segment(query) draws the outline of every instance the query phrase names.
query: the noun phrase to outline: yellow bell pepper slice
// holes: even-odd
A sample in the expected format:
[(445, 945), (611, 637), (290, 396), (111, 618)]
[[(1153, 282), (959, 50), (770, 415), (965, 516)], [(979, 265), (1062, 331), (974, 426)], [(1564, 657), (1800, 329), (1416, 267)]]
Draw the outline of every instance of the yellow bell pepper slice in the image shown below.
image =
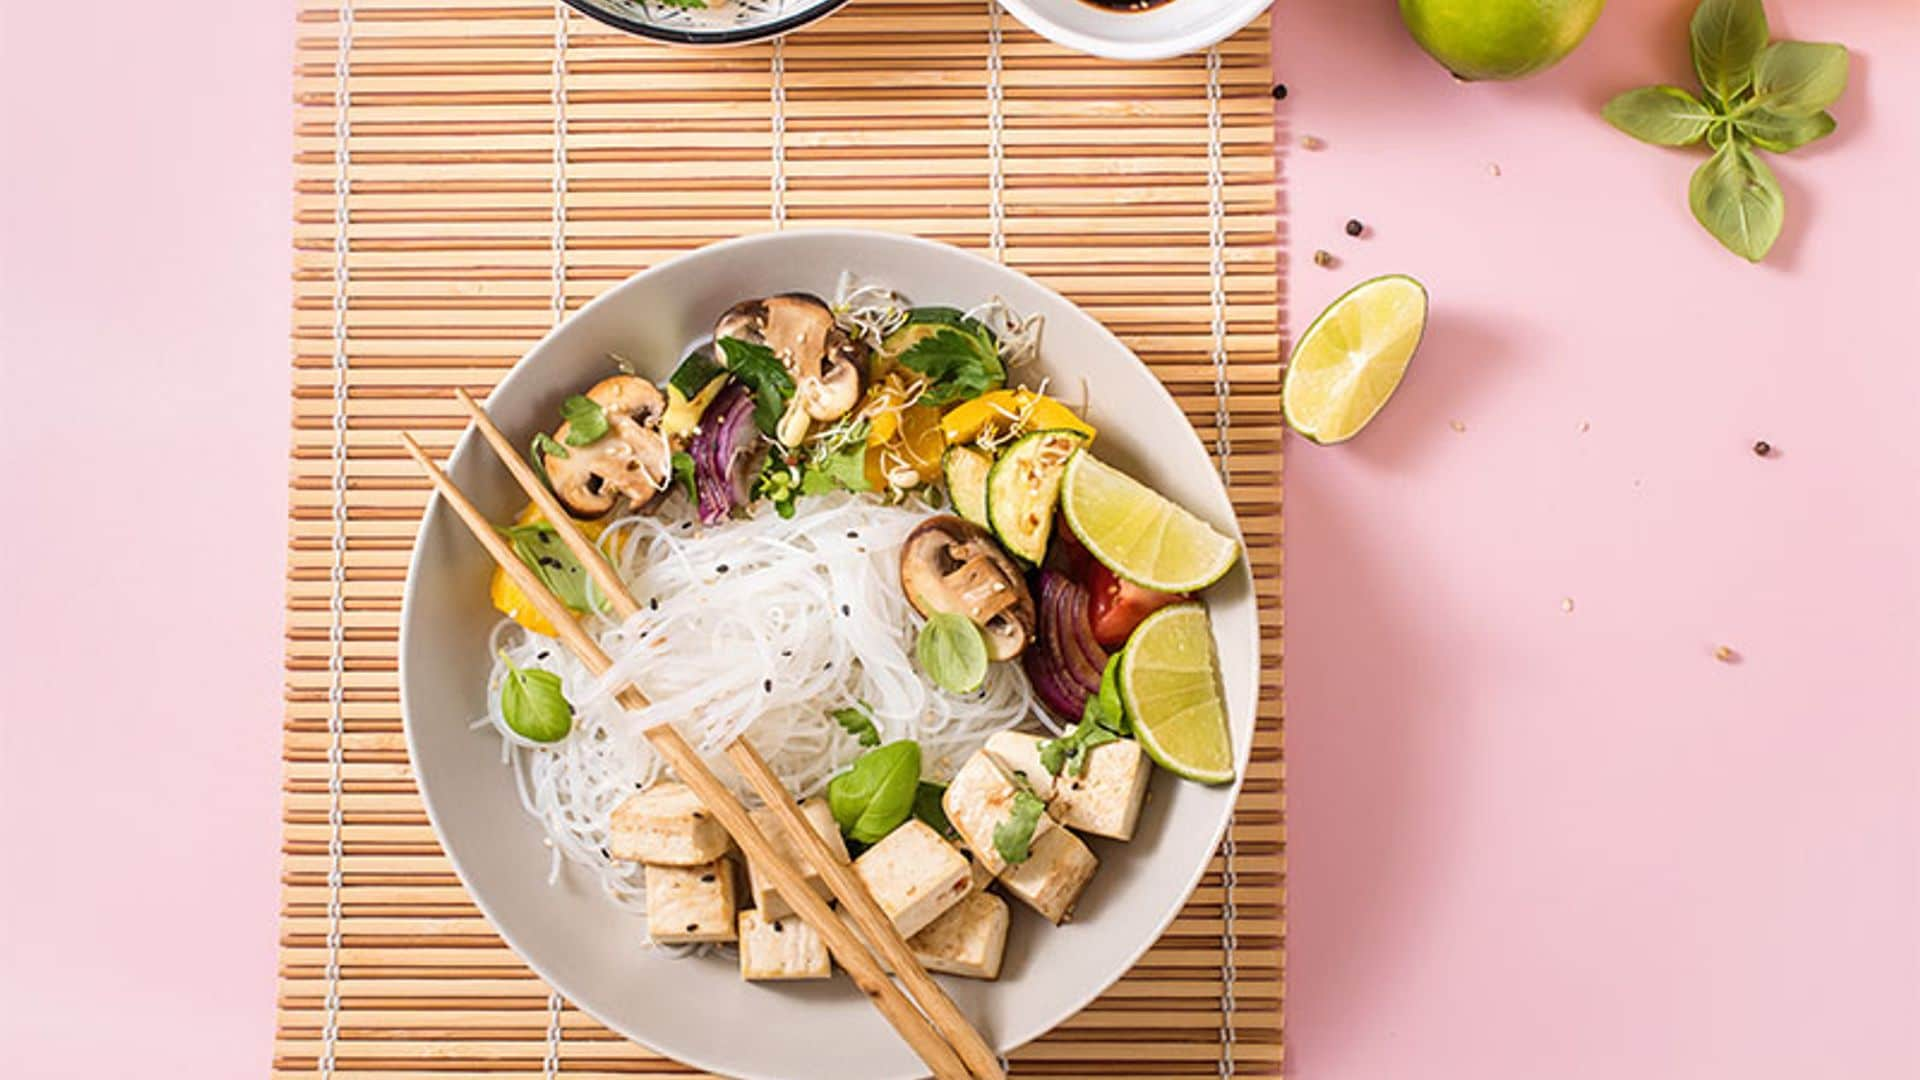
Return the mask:
[(1090, 441), (1096, 436), (1096, 430), (1057, 400), (1024, 388), (993, 391), (956, 406), (945, 414), (941, 422), (947, 441), (955, 446), (974, 442), (989, 424), (1003, 430), (1016, 424), (1020, 433), (1041, 430), (1063, 429), (1079, 431)]
[[(557, 628), (539, 612), (525, 594), (505, 571), (496, 566), (491, 577), (489, 593), (492, 604), (496, 609), (527, 630), (549, 637), (557, 635)], [(537, 506), (530, 503), (516, 516), (513, 525), (520, 526), (536, 523), (544, 520)], [(597, 541), (607, 525), (601, 521), (576, 521), (576, 525), (588, 539)]]

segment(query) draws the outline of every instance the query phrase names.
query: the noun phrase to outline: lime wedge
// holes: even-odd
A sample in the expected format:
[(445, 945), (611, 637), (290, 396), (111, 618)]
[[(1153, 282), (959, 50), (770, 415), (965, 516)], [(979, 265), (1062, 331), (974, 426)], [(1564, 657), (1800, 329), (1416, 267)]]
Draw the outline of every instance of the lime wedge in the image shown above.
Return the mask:
[(1154, 761), (1183, 778), (1213, 785), (1233, 780), (1234, 766), (1227, 715), (1206, 607), (1196, 603), (1182, 603), (1161, 609), (1144, 620), (1131, 636), (1119, 662), (1118, 684), (1124, 707), (1142, 747)]
[(1180, 593), (1198, 590), (1220, 579), (1239, 558), (1239, 544), (1204, 521), (1135, 480), (1080, 450), (1069, 460), (1062, 481), (1060, 500), (1063, 514), (1071, 530), (1097, 559), (1123, 578), (1149, 589)]
[(1420, 283), (1405, 275), (1390, 275), (1362, 282), (1333, 302), (1306, 330), (1291, 353), (1283, 391), (1283, 409), (1288, 424), (1308, 439), (1321, 444), (1339, 443), (1355, 435), (1375, 416), (1399, 384), (1424, 332), (1427, 315), (1427, 293)]

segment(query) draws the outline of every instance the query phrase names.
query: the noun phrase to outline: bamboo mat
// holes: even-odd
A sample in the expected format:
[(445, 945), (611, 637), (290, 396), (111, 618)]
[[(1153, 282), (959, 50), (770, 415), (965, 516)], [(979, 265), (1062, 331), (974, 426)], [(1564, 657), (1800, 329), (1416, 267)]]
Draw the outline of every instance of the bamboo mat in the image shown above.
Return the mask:
[(1284, 882), (1281, 728), (1281, 525), (1276, 186), (1266, 19), (1206, 55), (1142, 66), (1095, 60), (1049, 45), (985, 3), (859, 1), (781, 43), (699, 53), (638, 42), (562, 9), (512, 0), (300, 0), (297, 67), (294, 364), (282, 911), (275, 1075), (399, 1078), (456, 1074), (679, 1076), (691, 1071), (610, 1033), (528, 972), (472, 905), (437, 845), (416, 794), (400, 728), (395, 653), (401, 588), (425, 488), (394, 440), (404, 428), (444, 455), (463, 426), (448, 395), (455, 385), (483, 392), (559, 317), (638, 269), (715, 240), (780, 227), (861, 225), (911, 232), (990, 253), (1060, 289), (1121, 335), (1171, 388), (1227, 473), (1256, 571), (1264, 632), (1260, 732), (1234, 828), (1197, 893), (1164, 938), (1104, 998), (1012, 1057), (1016, 1075), (1064, 1077), (1274, 1075), (1280, 1072)]

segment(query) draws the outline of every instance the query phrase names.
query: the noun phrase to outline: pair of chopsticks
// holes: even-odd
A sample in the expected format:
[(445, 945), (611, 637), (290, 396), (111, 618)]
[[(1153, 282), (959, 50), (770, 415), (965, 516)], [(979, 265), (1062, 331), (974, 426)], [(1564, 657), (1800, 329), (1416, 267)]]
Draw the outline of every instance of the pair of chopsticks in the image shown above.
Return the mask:
[[(780, 821), (860, 929), (857, 936), (804, 881), (804, 874), (773, 845), (745, 808), (672, 724), (657, 724), (645, 731), (652, 745), (717, 818), (756, 866), (764, 870), (801, 918), (821, 934), (835, 959), (940, 1080), (1004, 1080), (998, 1055), (918, 961), (903, 937), (851, 870), (837, 860), (762, 756), (742, 737), (724, 748), (728, 759)], [(557, 631), (564, 644), (597, 676), (612, 667), (612, 661), (569, 611), (519, 559), (489, 521), (409, 434), (400, 438), (439, 492), (495, 561)], [(581, 533), (567, 512), (477, 402), (465, 390), (454, 392), (491, 448), (589, 574), (623, 621), (642, 609), (598, 547)], [(649, 701), (629, 683), (615, 697), (629, 711), (647, 707)], [(913, 995), (909, 1001), (865, 944), (870, 942)]]

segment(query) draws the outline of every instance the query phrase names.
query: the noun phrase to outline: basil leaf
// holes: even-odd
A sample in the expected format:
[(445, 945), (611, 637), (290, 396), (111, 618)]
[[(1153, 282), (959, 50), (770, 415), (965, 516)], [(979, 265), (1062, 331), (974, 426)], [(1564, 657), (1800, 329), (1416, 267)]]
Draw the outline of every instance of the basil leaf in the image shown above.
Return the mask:
[(1040, 819), (1044, 815), (1045, 805), (1031, 789), (1021, 781), (1015, 794), (1009, 818), (994, 828), (993, 841), (996, 851), (1007, 864), (1024, 863), (1031, 855), (1031, 844)]
[(1838, 99), (1846, 87), (1849, 65), (1848, 51), (1839, 44), (1783, 41), (1771, 44), (1761, 51), (1753, 69), (1753, 105), (1786, 117), (1810, 117), (1824, 110)]
[(565, 738), (571, 728), (573, 709), (563, 694), (561, 679), (557, 674), (546, 670), (517, 668), (503, 651), (500, 655), (509, 670), (501, 688), (501, 708), (503, 717), (510, 730), (532, 742), (553, 743)]
[(1755, 61), (1768, 42), (1769, 30), (1761, 0), (1702, 0), (1690, 21), (1691, 52), (1696, 72), (1702, 85), (1715, 100), (1723, 105), (1731, 105), (1737, 96), (1751, 85)]
[(556, 530), (549, 524), (543, 521), (511, 527), (501, 530), (516, 555), (566, 607), (579, 614), (598, 609), (591, 598), (589, 578), (580, 562), (559, 538)]
[(674, 483), (680, 485), (689, 499), (697, 501), (698, 497), (695, 462), (691, 454), (685, 451), (674, 451), (670, 458)]
[(795, 388), (793, 378), (769, 347), (729, 337), (718, 340), (726, 368), (746, 385), (753, 397), (755, 405), (754, 416), (756, 426), (767, 436), (773, 436)]
[(1763, 108), (1747, 114), (1733, 121), (1733, 126), (1756, 146), (1777, 153), (1787, 152), (1831, 134), (1836, 129), (1836, 122), (1830, 114), (1824, 111), (1805, 117), (1783, 116)]
[(1705, 136), (1715, 117), (1711, 110), (1688, 92), (1677, 87), (1661, 85), (1639, 88), (1616, 96), (1603, 107), (1603, 117), (1616, 128), (1640, 140), (1658, 145), (1681, 146), (1696, 142)]
[(606, 435), (611, 426), (605, 411), (598, 403), (582, 395), (572, 395), (563, 401), (560, 411), (569, 428), (562, 441), (571, 446), (580, 447), (589, 445)]
[(1002, 386), (1005, 380), (1005, 369), (993, 344), (981, 336), (954, 327), (944, 327), (916, 341), (897, 358), (900, 364), (927, 377), (930, 384), (918, 400), (922, 404), (939, 405), (973, 398)]
[(708, 350), (702, 348), (689, 353), (668, 379), (669, 386), (680, 391), (682, 397), (691, 402), (716, 378), (724, 374), (726, 369), (713, 360)]
[(865, 747), (878, 746), (881, 740), (879, 732), (866, 703), (861, 702), (853, 707), (847, 707), (835, 710), (829, 715), (849, 734), (855, 737), (859, 745)]
[(830, 780), (827, 789), (829, 805), (836, 821), (847, 836), (863, 843), (876, 843), (907, 819), (912, 810), (918, 790), (921, 755), (918, 744), (910, 740), (900, 740), (869, 751), (854, 761), (850, 767)]
[(916, 647), (916, 656), (923, 670), (936, 685), (952, 693), (967, 693), (979, 688), (986, 676), (988, 660), (984, 638), (976, 625), (964, 616), (948, 612), (938, 612), (929, 618), (919, 635)]
[(1784, 198), (1772, 171), (1742, 143), (1735, 140), (1720, 149), (1695, 172), (1690, 185), (1689, 202), (1696, 219), (1728, 249), (1753, 262), (1764, 257), (1777, 238), (1784, 222)]
[(918, 783), (911, 816), (929, 825), (947, 840), (959, 840), (958, 830), (952, 825), (943, 808), (942, 801), (948, 785), (923, 780)]

